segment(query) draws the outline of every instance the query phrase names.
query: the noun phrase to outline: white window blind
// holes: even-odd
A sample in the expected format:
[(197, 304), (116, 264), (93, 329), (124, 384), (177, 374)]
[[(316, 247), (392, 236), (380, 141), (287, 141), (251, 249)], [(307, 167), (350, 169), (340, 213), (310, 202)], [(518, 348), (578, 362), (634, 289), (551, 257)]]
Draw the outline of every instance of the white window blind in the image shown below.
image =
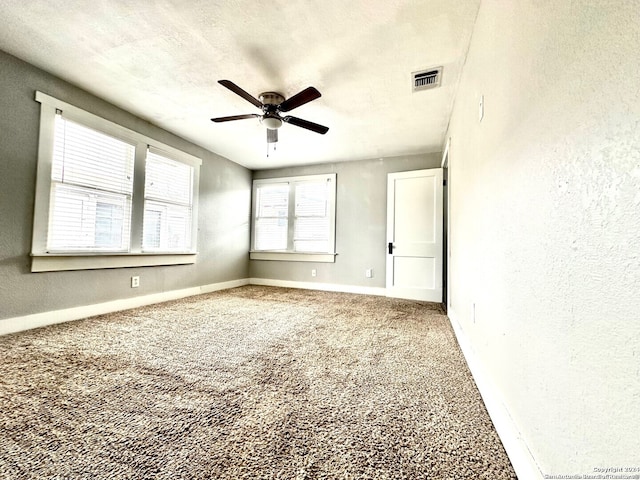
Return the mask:
[(121, 140), (68, 120), (58, 114), (55, 119), (51, 182), (51, 191), (47, 246), (49, 252), (96, 251), (127, 252), (129, 247), (135, 146)]
[(329, 180), (322, 181), (297, 183), (295, 187), (295, 199), (294, 250), (298, 252), (330, 252), (329, 246), (330, 234), (328, 209), (329, 197)]
[(287, 250), (288, 222), (289, 183), (283, 183), (281, 184), (273, 184), (262, 186), (257, 189), (257, 195), (256, 206), (257, 210), (255, 226), (256, 250)]
[(192, 219), (193, 197), (193, 183), (194, 167), (171, 159), (156, 150), (149, 147), (146, 158), (143, 233), (142, 247), (143, 251), (165, 252), (188, 251), (192, 250)]
[(333, 253), (335, 244), (335, 174), (329, 174), (254, 181), (254, 207), (253, 252), (268, 251), (299, 253)]

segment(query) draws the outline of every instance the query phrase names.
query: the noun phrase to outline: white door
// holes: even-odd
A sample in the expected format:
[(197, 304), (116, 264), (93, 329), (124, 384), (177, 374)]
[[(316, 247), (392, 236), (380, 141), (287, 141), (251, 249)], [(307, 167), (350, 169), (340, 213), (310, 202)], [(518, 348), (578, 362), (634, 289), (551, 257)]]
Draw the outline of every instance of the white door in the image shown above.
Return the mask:
[(443, 185), (443, 169), (433, 169), (394, 173), (388, 174), (387, 202), (387, 241), (386, 290), (388, 296), (427, 301), (442, 302), (442, 267), (443, 203), (442, 199)]

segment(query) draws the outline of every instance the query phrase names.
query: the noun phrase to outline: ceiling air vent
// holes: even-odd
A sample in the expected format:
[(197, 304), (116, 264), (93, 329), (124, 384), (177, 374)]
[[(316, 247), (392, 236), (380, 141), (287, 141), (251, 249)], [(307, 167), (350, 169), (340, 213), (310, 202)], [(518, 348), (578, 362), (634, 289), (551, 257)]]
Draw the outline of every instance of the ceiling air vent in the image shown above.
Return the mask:
[(414, 92), (429, 89), (436, 88), (440, 86), (441, 82), (442, 71), (442, 67), (438, 67), (412, 73), (412, 89)]

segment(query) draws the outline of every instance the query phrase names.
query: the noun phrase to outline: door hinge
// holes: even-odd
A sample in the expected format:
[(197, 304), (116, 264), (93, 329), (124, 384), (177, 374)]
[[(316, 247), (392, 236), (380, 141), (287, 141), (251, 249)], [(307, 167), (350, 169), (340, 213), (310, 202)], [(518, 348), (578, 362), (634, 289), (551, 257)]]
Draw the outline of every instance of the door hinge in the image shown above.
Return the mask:
[(443, 186), (447, 186), (447, 181), (445, 178), (443, 181)]

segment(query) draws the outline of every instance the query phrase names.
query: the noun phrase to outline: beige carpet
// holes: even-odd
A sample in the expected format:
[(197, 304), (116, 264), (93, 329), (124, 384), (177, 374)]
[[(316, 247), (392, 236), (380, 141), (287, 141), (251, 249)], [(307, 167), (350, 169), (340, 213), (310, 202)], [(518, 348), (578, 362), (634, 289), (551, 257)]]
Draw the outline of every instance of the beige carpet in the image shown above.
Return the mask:
[(372, 479), (516, 479), (514, 473), (484, 407), (446, 318), (438, 305), (370, 296), (249, 286), (0, 337), (0, 479)]

